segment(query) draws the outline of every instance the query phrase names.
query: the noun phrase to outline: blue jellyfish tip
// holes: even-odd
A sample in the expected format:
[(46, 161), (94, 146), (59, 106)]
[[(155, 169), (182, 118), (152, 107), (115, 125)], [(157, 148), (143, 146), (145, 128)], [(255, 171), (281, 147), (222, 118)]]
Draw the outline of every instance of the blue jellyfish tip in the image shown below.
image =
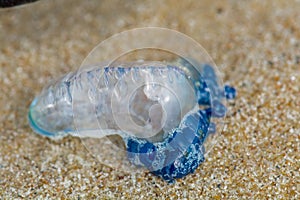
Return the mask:
[(33, 115), (33, 110), (37, 102), (37, 98), (35, 98), (31, 104), (28, 112), (28, 122), (29, 124), (32, 129), (33, 130), (37, 133), (41, 135), (53, 138), (57, 136), (57, 133), (50, 132), (46, 130), (45, 130), (42, 128), (37, 124)]
[(235, 88), (228, 85), (225, 85), (224, 90), (225, 91), (225, 95), (226, 99), (232, 99), (236, 98), (237, 92), (236, 94), (236, 90)]

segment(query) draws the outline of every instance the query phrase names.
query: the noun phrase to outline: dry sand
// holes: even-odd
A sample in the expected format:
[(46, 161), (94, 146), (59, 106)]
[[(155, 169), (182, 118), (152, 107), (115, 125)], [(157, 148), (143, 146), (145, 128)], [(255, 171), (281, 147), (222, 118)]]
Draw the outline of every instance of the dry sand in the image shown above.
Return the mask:
[[(300, 81), (300, 1), (208, 1), (117, 1), (43, 0), (39, 2), (12, 9), (0, 9), (0, 199), (27, 199), (31, 198), (50, 199), (89, 199), (93, 198), (108, 199), (185, 199), (300, 199)], [(215, 145), (206, 161), (194, 173), (170, 185), (149, 173), (138, 174), (134, 180), (130, 174), (120, 172), (101, 164), (87, 151), (78, 138), (68, 137), (60, 141), (52, 141), (36, 134), (28, 127), (27, 114), (29, 105), (34, 97), (49, 80), (78, 67), (89, 51), (101, 41), (110, 36), (121, 31), (144, 26), (157, 26), (171, 28), (187, 34), (203, 45), (224, 74), (223, 80), (235, 86), (238, 91), (237, 99), (229, 104), (230, 112), (226, 119), (226, 125), (219, 142)]]

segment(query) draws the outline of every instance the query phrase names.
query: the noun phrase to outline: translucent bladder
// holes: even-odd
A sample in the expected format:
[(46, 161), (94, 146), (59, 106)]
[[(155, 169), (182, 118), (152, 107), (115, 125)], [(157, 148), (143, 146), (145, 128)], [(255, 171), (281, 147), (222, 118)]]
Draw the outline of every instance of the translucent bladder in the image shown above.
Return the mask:
[[(30, 108), (29, 115), (30, 122), (34, 130), (39, 133), (51, 137), (58, 138), (67, 134), (75, 135), (82, 137), (97, 137), (97, 138), (116, 133), (145, 138), (149, 138), (157, 136), (163, 136), (179, 125), (183, 118), (187, 113), (192, 111), (196, 112), (198, 108), (197, 89), (201, 75), (198, 73), (199, 78), (192, 77), (185, 74), (186, 66), (180, 65), (172, 65), (156, 62), (138, 62), (136, 63), (127, 63), (112, 67), (96, 66), (86, 71), (79, 73), (70, 73), (54, 82), (50, 83), (33, 102)], [(75, 128), (73, 118), (75, 113), (77, 117), (77, 124)], [(76, 99), (71, 95), (76, 93)], [(209, 103), (209, 94), (207, 97), (207, 103)], [(98, 120), (94, 122), (95, 116)]]

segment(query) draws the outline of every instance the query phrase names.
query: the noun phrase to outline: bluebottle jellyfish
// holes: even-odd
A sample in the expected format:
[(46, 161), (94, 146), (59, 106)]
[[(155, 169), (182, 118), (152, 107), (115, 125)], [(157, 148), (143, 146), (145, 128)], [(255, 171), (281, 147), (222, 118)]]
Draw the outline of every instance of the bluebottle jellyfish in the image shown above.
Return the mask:
[[(105, 64), (93, 66), (79, 72), (72, 72), (47, 85), (31, 104), (29, 111), (29, 122), (33, 130), (38, 133), (51, 138), (59, 138), (68, 135), (76, 135), (80, 137), (92, 137), (99, 138), (116, 134), (122, 137), (127, 153), (128, 160), (137, 166), (146, 168), (154, 174), (170, 182), (194, 172), (204, 160), (205, 151), (204, 144), (209, 134), (214, 134), (217, 125), (213, 123), (212, 118), (220, 118), (225, 116), (226, 108), (223, 103), (224, 98), (234, 99), (236, 95), (235, 89), (229, 86), (222, 88), (218, 83), (217, 76), (212, 66), (208, 64), (199, 64), (200, 71), (195, 69), (192, 64), (185, 60), (181, 60), (172, 63), (160, 62), (148, 62), (144, 61), (138, 62), (118, 63), (107, 66)], [(97, 117), (97, 124), (93, 120), (92, 115)], [(78, 122), (74, 125), (74, 114)]]

